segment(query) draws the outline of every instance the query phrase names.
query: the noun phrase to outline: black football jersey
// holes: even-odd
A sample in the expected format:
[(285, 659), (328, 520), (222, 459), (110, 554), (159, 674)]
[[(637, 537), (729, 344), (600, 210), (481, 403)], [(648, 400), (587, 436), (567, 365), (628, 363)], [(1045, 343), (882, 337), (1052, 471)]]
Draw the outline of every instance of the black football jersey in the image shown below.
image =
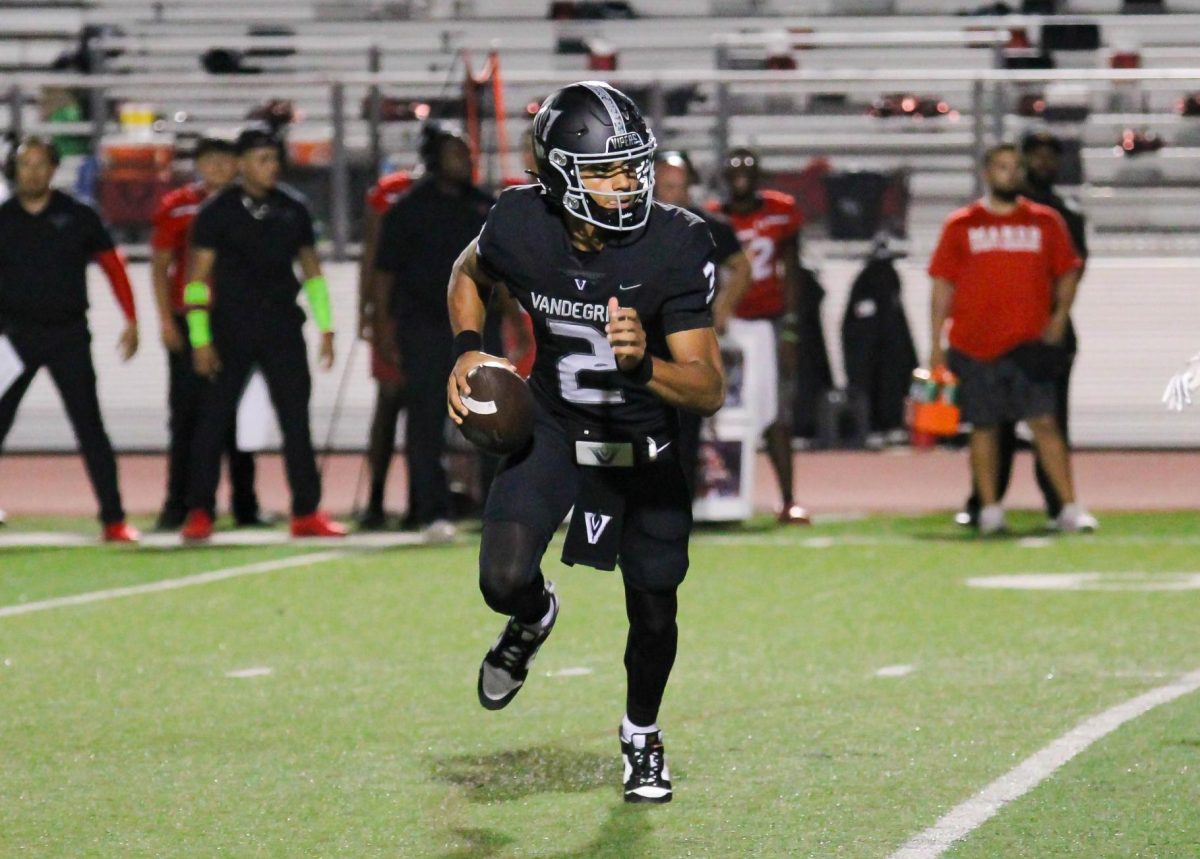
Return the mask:
[(676, 332), (712, 326), (711, 305), (715, 290), (714, 244), (706, 224), (689, 211), (655, 202), (645, 227), (608, 243), (597, 253), (575, 250), (561, 216), (548, 205), (538, 184), (510, 189), (500, 195), (478, 238), (478, 258), (488, 275), (503, 282), (533, 319), (537, 353), (529, 384), (538, 400), (558, 418), (623, 435), (675, 428), (675, 409), (621, 374), (604, 330), (607, 320), (609, 299), (615, 296), (622, 307), (635, 307), (646, 332), (648, 354), (671, 360), (665, 337)]

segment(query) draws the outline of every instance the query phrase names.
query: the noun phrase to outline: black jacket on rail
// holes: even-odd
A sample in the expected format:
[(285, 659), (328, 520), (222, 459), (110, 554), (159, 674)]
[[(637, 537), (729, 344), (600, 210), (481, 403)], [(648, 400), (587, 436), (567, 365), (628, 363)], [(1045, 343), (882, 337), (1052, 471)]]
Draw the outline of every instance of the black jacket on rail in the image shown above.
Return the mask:
[(873, 432), (884, 432), (902, 427), (904, 420), (904, 401), (917, 360), (914, 343), (902, 306), (900, 280), (891, 259), (872, 257), (853, 283), (842, 326), (842, 342), (848, 386), (863, 391), (870, 405), (870, 427)]
[(816, 433), (816, 416), (820, 399), (833, 385), (829, 357), (821, 323), (821, 305), (826, 293), (813, 272), (801, 266), (801, 283), (798, 326), (799, 350), (796, 376), (794, 433), (802, 437), (814, 437)]

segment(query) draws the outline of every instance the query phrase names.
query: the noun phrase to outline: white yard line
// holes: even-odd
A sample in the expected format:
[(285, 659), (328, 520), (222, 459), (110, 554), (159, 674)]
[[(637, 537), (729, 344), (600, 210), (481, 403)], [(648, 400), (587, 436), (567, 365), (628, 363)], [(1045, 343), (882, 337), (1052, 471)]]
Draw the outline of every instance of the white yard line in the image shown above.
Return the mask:
[(235, 578), (263, 574), (291, 568), (315, 565), (347, 556), (346, 551), (327, 551), (286, 558), (259, 562), (138, 585), (94, 591), (9, 606), (0, 606), (0, 618), (10, 617), (146, 594), (159, 593), (223, 581)]
[[(991, 538), (986, 541), (973, 541), (965, 533), (960, 537), (953, 535), (935, 535), (928, 538), (904, 535), (849, 534), (820, 536), (810, 533), (805, 536), (790, 534), (706, 534), (701, 532), (693, 535), (692, 543), (719, 546), (771, 546), (813, 548), (819, 549), (854, 546), (934, 546), (940, 543), (964, 547), (976, 545), (1001, 546), (1007, 545), (1003, 539)], [(1187, 535), (1154, 537), (1091, 534), (1087, 535), (1068, 535), (1043, 538), (1025, 538), (1012, 540), (1009, 544), (1021, 548), (1039, 549), (1060, 544), (1123, 546), (1160, 545), (1167, 546), (1200, 546), (1200, 535)]]
[[(286, 530), (237, 529), (228, 531), (218, 531), (203, 545), (228, 547), (291, 546), (308, 547), (324, 547), (330, 545), (330, 540), (323, 538), (292, 538)], [(94, 547), (103, 545), (98, 538), (69, 532), (18, 532), (9, 534), (0, 534), (0, 549), (13, 548), (53, 548)], [(366, 549), (386, 548), (425, 544), (424, 535), (414, 532), (385, 532), (381, 533), (353, 533), (336, 541), (338, 547)], [(137, 546), (111, 547), (123, 551), (135, 551), (139, 548), (151, 548), (157, 550), (191, 550), (193, 545), (183, 542), (177, 533), (153, 533), (144, 535)]]
[(978, 793), (946, 814), (932, 826), (914, 837), (891, 855), (888, 859), (934, 859), (996, 815), (1003, 806), (1017, 799), (1037, 786), (1070, 760), (1124, 724), (1154, 709), (1200, 689), (1200, 669), (1182, 676), (1170, 683), (1151, 690), (1088, 719), (1023, 761), (1019, 765), (991, 783)]
[(886, 666), (876, 671), (874, 676), (881, 677), (903, 677), (912, 673), (916, 668), (912, 665), (904, 664), (896, 665)]

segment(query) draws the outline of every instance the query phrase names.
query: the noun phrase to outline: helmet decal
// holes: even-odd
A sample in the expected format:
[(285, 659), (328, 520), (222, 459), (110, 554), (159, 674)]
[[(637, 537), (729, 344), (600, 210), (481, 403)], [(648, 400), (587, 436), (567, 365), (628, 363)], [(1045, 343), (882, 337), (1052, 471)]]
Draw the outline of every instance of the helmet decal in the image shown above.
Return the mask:
[[(631, 232), (642, 227), (649, 217), (654, 179), (653, 156), (657, 144), (637, 105), (620, 91), (598, 81), (584, 81), (559, 90), (546, 99), (534, 121), (533, 149), (538, 165), (538, 179), (543, 186), (548, 200), (571, 216), (606, 229)], [(592, 190), (584, 183), (597, 175), (612, 176), (614, 172), (622, 173), (635, 184), (631, 190)]]

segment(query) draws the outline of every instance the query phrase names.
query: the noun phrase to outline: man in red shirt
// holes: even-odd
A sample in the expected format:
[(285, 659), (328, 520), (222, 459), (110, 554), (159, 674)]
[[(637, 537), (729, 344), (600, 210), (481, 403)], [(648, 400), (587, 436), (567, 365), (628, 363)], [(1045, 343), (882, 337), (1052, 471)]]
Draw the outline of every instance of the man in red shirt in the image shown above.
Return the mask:
[(714, 307), (714, 327), (719, 331), (727, 329), (732, 340), (768, 343), (767, 353), (777, 357), (752, 375), (762, 382), (743, 393), (752, 408), (757, 411), (771, 462), (779, 483), (783, 503), (778, 518), (781, 523), (806, 524), (810, 521), (806, 509), (794, 503), (791, 439), (792, 435), (798, 338), (797, 328), (801, 278), (799, 267), (799, 233), (803, 220), (793, 197), (779, 192), (759, 189), (760, 176), (758, 156), (749, 149), (740, 148), (729, 151), (723, 167), (730, 198), (719, 208), (734, 229), (750, 261), (752, 283), (744, 298), (733, 310), (734, 319), (723, 318), (729, 311), (719, 305)]
[[(190, 454), (207, 382), (195, 373), (186, 328), (183, 295), (188, 265), (189, 237), (192, 223), (202, 203), (232, 181), (238, 170), (233, 141), (207, 135), (198, 141), (194, 155), (197, 180), (163, 195), (153, 219), (151, 273), (159, 315), (162, 341), (168, 352), (169, 378), (169, 440), (167, 492), (155, 529), (169, 532), (180, 529), (186, 514), (185, 498), (189, 477)], [(270, 524), (261, 514), (255, 490), (255, 465), (253, 455), (237, 449), (235, 428), (230, 430), (225, 448), (232, 492), (231, 510), (239, 527)]]
[[(927, 270), (933, 280), (931, 366), (947, 365), (960, 378), (959, 399), (963, 419), (971, 425), (971, 466), (982, 504), (978, 525), (981, 534), (993, 534), (1006, 530), (1004, 512), (998, 501), (999, 424), (1024, 420), (1032, 432), (1039, 461), (1064, 505), (1057, 519), (1063, 531), (1094, 530), (1097, 521), (1075, 502), (1068, 452), (1055, 416), (1055, 377), (1064, 367), (1066, 358), (1062, 344), (1082, 265), (1064, 221), (1056, 211), (1018, 196), (1022, 178), (1019, 155), (1013, 145), (993, 146), (984, 157), (983, 174), (989, 192), (985, 198), (950, 214)], [(942, 336), (949, 321), (949, 350), (943, 349)]]
[(376, 346), (378, 339), (372, 331), (375, 317), (374, 296), (374, 261), (377, 255), (380, 225), (383, 217), (391, 207), (412, 185), (412, 175), (407, 171), (401, 170), (382, 176), (367, 194), (364, 221), (364, 236), (359, 268), (359, 319), (358, 336), (372, 344), (371, 373), (377, 384), (377, 397), (369, 436), (367, 458), (371, 481), (367, 506), (359, 518), (359, 525), (366, 530), (378, 530), (385, 527), (384, 496), (387, 475), (393, 453), (399, 413), (404, 406), (405, 376), (396, 354), (384, 355)]

